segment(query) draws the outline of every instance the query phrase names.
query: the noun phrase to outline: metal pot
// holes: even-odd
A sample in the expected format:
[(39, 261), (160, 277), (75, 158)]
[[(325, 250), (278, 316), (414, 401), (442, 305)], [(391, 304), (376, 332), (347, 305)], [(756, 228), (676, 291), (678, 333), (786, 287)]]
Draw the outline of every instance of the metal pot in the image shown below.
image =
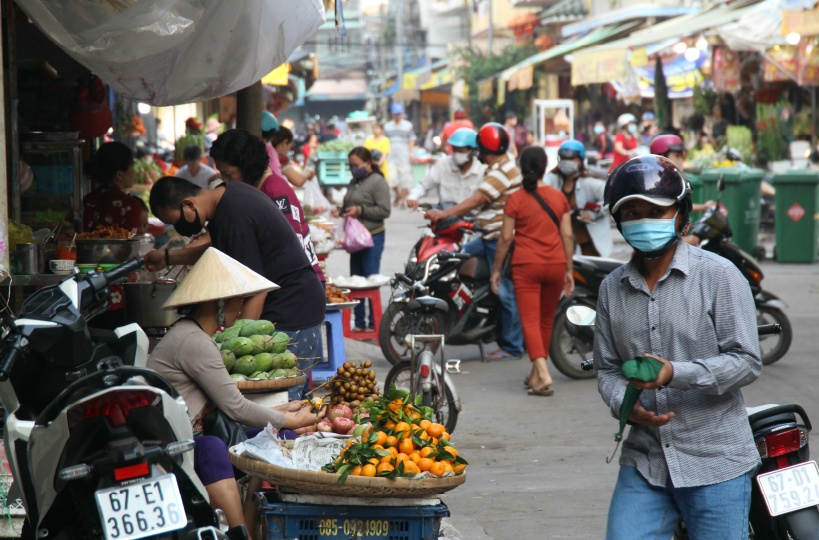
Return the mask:
[(164, 311), (161, 307), (176, 288), (176, 283), (172, 280), (160, 279), (150, 283), (146, 282), (128, 283), (124, 284), (125, 306), (125, 313), (127, 322), (134, 322), (145, 328), (169, 327), (180, 317), (174, 309)]

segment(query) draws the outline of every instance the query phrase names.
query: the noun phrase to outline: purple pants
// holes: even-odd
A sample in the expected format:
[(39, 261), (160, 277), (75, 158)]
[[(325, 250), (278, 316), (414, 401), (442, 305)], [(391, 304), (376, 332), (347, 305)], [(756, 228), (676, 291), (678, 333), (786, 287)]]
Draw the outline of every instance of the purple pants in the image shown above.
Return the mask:
[[(195, 445), (194, 452), (194, 469), (199, 478), (205, 486), (230, 478), (241, 478), (245, 474), (234, 468), (229, 459), (227, 444), (221, 439), (215, 436), (194, 436)], [(262, 430), (258, 429), (246, 429), (246, 433), (249, 439), (255, 436)], [(279, 434), (285, 438), (295, 438), (295, 434), (286, 429)]]

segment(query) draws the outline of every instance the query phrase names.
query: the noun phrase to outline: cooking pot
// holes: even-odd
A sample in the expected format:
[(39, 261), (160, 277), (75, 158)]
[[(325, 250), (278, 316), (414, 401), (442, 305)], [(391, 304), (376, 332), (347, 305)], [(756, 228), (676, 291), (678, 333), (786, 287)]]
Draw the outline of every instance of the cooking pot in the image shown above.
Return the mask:
[(169, 327), (180, 318), (175, 309), (167, 310), (160, 309), (177, 286), (173, 279), (161, 279), (151, 282), (124, 283), (125, 307), (126, 322), (134, 322), (145, 328)]

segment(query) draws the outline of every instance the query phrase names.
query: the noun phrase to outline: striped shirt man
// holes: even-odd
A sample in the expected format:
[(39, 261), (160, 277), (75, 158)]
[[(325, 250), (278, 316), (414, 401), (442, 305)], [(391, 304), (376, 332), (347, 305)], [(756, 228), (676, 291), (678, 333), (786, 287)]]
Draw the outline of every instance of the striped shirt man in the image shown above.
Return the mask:
[(483, 240), (494, 240), (499, 237), (503, 216), (504, 207), (509, 196), (520, 188), (522, 184), (522, 176), (514, 161), (506, 154), (502, 159), (488, 168), (482, 183), (478, 186), (477, 190), (486, 200), (486, 204), (482, 207), (477, 216), (479, 226), (490, 231), (483, 236)]

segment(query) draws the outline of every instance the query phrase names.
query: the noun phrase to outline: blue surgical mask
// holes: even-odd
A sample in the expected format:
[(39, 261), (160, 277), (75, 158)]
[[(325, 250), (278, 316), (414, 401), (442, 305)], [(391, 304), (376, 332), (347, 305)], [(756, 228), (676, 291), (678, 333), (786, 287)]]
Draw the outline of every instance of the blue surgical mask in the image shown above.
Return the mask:
[(628, 130), (631, 134), (635, 134), (637, 131), (637, 126), (634, 124), (629, 124), (628, 129)]
[(366, 167), (351, 167), (351, 173), (354, 179), (359, 180), (366, 178), (370, 173)]
[(605, 128), (602, 126), (598, 125), (594, 127), (594, 133), (599, 135), (605, 132)]
[(677, 214), (675, 213), (674, 217), (666, 219), (654, 219), (648, 218), (625, 222), (621, 222), (622, 233), (627, 243), (640, 252), (646, 253), (659, 250), (667, 245), (676, 235), (676, 220)]

